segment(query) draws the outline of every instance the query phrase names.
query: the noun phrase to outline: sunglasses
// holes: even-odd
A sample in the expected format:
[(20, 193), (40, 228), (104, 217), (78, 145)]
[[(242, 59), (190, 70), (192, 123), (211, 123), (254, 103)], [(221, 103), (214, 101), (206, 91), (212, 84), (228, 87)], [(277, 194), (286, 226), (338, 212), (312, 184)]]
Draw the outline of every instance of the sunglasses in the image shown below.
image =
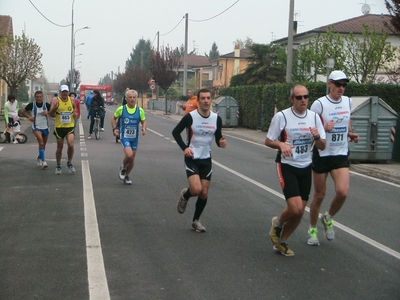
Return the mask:
[(298, 95), (293, 97), (297, 100), (302, 100), (304, 97), (304, 99), (308, 99), (309, 97), (309, 95), (308, 94), (304, 95)]
[(332, 81), (336, 87), (346, 87), (347, 85), (347, 83), (342, 83), (334, 81)]

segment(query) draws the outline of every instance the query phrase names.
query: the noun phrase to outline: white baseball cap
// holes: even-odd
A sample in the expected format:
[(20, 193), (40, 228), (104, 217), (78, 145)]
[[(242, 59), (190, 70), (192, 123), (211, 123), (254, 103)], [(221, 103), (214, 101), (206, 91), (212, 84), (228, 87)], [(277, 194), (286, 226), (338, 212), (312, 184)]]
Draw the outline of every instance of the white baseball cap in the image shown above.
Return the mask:
[(331, 72), (328, 78), (328, 80), (336, 81), (343, 80), (349, 82), (349, 79), (347, 77), (344, 72), (337, 70)]
[(68, 91), (69, 93), (69, 89), (67, 85), (61, 85), (60, 90), (61, 91)]

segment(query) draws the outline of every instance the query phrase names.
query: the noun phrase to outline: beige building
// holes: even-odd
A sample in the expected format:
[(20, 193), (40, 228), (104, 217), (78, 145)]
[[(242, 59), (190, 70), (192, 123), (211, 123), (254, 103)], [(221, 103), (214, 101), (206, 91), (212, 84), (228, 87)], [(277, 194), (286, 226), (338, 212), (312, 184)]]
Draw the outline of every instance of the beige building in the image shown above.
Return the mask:
[(249, 64), (248, 58), (251, 56), (251, 51), (247, 49), (240, 49), (240, 45), (236, 45), (234, 51), (230, 53), (220, 56), (211, 60), (213, 76), (212, 83), (217, 95), (220, 88), (229, 87), (231, 78), (235, 75), (244, 73), (245, 70)]

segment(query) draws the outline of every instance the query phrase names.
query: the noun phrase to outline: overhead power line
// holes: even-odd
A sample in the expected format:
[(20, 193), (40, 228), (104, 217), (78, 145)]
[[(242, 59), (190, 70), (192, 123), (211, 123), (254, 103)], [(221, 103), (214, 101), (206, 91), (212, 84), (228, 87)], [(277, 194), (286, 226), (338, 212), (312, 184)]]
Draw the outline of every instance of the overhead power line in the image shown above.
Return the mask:
[(61, 27), (68, 27), (72, 25), (73, 24), (63, 25), (57, 24), (52, 21), (45, 16), (33, 3), (31, 0), (28, 1), (31, 3), (31, 4), (39, 13), (41, 15), (49, 22), (56, 26)]

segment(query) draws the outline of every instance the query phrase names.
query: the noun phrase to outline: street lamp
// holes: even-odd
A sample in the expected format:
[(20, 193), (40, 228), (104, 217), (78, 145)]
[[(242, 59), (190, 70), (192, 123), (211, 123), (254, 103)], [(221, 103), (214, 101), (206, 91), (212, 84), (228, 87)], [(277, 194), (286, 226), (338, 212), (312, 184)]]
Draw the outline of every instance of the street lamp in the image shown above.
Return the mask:
[(326, 89), (326, 93), (327, 95), (329, 91), (328, 82), (329, 75), (330, 69), (334, 68), (335, 60), (331, 58), (328, 58), (327, 61), (327, 72)]
[[(74, 91), (75, 89), (75, 82), (74, 84), (75, 78), (75, 68), (74, 70), (75, 62), (75, 49), (77, 46), (75, 46), (75, 36), (78, 31), (86, 29), (90, 29), (90, 27), (89, 26), (85, 26), (75, 31), (72, 36), (72, 40), (73, 48), (72, 46), (71, 64), (71, 90)], [(82, 43), (78, 45), (82, 45), (85, 43)]]

